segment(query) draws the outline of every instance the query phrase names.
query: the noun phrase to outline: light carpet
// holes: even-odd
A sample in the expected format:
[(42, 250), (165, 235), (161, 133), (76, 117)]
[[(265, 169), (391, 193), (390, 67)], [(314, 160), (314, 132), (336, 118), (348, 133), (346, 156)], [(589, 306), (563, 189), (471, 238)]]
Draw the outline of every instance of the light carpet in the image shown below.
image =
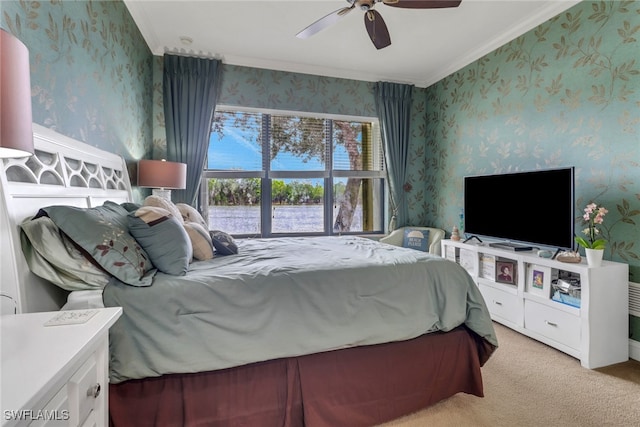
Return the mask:
[(631, 361), (595, 370), (583, 368), (578, 360), (494, 322), (500, 346), (482, 369), (485, 398), (460, 393), (420, 412), (382, 425), (388, 427), (461, 426), (524, 427), (532, 426), (565, 427), (640, 426), (640, 362)]

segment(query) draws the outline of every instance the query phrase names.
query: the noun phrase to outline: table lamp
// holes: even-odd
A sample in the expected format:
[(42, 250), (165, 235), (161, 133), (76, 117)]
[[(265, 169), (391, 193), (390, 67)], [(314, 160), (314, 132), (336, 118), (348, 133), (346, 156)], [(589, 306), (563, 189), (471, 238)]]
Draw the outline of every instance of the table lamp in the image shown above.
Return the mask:
[(182, 189), (186, 188), (186, 163), (171, 162), (164, 160), (147, 160), (143, 159), (138, 161), (138, 186), (142, 187), (153, 188), (152, 194), (166, 199), (171, 201), (171, 189)]
[(0, 158), (10, 158), (31, 156), (34, 152), (30, 76), (29, 53), (25, 45), (13, 35), (4, 30), (0, 30)]

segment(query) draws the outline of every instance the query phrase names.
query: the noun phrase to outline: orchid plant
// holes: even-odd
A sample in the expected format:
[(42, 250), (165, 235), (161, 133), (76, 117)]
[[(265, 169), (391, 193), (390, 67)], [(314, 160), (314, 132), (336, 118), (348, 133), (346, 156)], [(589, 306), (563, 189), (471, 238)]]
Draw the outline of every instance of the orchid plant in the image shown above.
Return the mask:
[(585, 208), (583, 218), (588, 227), (583, 230), (583, 234), (587, 235), (587, 239), (579, 236), (575, 236), (575, 241), (581, 246), (587, 249), (598, 249), (603, 250), (606, 245), (606, 240), (598, 237), (600, 235), (600, 231), (597, 226), (603, 223), (604, 217), (609, 211), (605, 208), (594, 203), (590, 203)]

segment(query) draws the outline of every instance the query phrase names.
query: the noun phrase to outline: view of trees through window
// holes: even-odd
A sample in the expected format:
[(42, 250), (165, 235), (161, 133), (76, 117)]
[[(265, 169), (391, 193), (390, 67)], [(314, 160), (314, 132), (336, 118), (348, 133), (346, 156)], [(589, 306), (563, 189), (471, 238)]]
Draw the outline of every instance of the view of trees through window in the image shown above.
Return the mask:
[(210, 141), (206, 168), (203, 175), (203, 198), (208, 207), (210, 228), (223, 230), (235, 235), (326, 234), (381, 232), (383, 228), (384, 188), (383, 160), (377, 123), (374, 119), (362, 120), (311, 117), (299, 115), (271, 114), (258, 111), (238, 111), (223, 109), (215, 113)]

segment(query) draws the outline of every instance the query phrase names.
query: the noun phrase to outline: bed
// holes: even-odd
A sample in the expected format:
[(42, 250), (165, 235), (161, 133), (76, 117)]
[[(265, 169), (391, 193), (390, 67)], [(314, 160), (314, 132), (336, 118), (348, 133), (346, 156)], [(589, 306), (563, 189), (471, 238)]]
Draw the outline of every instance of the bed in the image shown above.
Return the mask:
[[(126, 165), (122, 159), (35, 125), (36, 156), (30, 159), (4, 159), (2, 168), (3, 238), (3, 270), (11, 274), (2, 283), (2, 292), (12, 297), (20, 311), (39, 311), (99, 305), (123, 307), (123, 315), (110, 332), (110, 425), (351, 426), (377, 425), (418, 410), (460, 392), (483, 396), (481, 368), (498, 345), (486, 306), (471, 277), (455, 263), (433, 255), (354, 236), (232, 240), (237, 253), (224, 254), (221, 249), (210, 259), (194, 260), (195, 240), (183, 246), (177, 222), (186, 227), (183, 214), (163, 216), (167, 228), (155, 233), (153, 244), (136, 233), (130, 219), (146, 209), (134, 203)], [(154, 251), (160, 236), (182, 251), (168, 263)], [(90, 236), (102, 227), (114, 236), (110, 249), (96, 244)], [(75, 259), (60, 261), (58, 255), (42, 254), (57, 244), (75, 253)], [(87, 213), (98, 214), (98, 223), (84, 224)], [(62, 243), (43, 244), (52, 236), (62, 236)], [(122, 237), (133, 238), (122, 243), (124, 250), (116, 250)], [(126, 252), (128, 259), (112, 259)]]

